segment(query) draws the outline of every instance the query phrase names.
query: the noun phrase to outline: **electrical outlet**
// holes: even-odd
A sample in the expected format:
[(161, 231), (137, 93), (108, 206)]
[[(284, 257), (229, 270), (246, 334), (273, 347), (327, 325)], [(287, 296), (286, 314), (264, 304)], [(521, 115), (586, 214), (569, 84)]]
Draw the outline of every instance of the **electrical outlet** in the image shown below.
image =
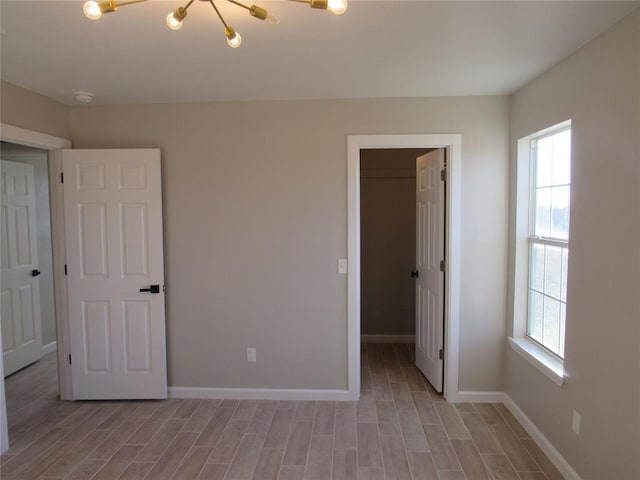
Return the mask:
[(348, 265), (346, 259), (338, 259), (338, 274), (347, 274), (347, 269), (348, 269), (347, 265)]
[(573, 415), (572, 428), (576, 435), (579, 435), (580, 431), (581, 415), (575, 410), (573, 410)]
[(247, 348), (247, 362), (256, 362), (256, 349), (254, 348)]

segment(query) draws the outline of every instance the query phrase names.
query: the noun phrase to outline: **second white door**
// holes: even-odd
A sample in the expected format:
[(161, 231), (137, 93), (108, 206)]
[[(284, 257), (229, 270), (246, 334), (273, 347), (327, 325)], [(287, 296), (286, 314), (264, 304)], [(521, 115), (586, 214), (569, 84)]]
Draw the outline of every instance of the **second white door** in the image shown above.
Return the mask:
[(442, 392), (443, 388), (444, 342), (443, 334), (444, 318), (444, 278), (445, 194), (445, 149), (437, 149), (416, 159), (416, 260), (417, 264), (416, 293), (416, 364), (437, 392)]
[(164, 283), (161, 192), (160, 153), (157, 149), (114, 150), (63, 150), (65, 224), (72, 381), (74, 399), (112, 399), (167, 398), (166, 366)]
[(42, 346), (37, 247), (37, 237), (35, 217), (35, 200), (34, 171), (31, 165), (3, 160), (0, 167), (1, 175), (0, 189), (1, 193), (0, 247), (1, 251), (1, 286), (0, 297), (4, 370), (4, 374), (8, 375), (40, 359), (42, 355)]

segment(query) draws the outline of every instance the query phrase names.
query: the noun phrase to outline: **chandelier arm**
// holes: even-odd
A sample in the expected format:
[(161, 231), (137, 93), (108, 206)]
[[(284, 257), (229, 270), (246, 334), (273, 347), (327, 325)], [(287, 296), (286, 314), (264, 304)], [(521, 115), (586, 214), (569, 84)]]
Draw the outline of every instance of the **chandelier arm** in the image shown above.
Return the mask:
[(140, 3), (147, 1), (148, 0), (122, 0), (124, 1), (116, 2), (117, 7), (131, 4)]
[[(189, 0), (185, 6), (184, 7), (185, 12), (191, 5), (195, 0)], [(146, 1), (144, 0), (137, 0), (140, 1)]]
[(327, 10), (328, 8), (328, 0), (288, 0), (288, 1), (308, 4), (311, 8)]
[(226, 30), (229, 30), (229, 27), (218, 9), (213, 1), (214, 0), (209, 0), (210, 3), (214, 9), (220, 19)]

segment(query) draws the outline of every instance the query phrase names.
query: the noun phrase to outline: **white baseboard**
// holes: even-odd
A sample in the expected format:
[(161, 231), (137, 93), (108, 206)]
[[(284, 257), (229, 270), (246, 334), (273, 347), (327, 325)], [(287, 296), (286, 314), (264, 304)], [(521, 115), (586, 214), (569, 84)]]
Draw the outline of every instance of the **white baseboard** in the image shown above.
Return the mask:
[(361, 335), (361, 343), (415, 343), (415, 335)]
[(43, 356), (57, 350), (57, 342), (53, 341), (41, 347), (41, 352)]
[(537, 428), (533, 422), (517, 405), (505, 392), (503, 402), (506, 407), (514, 416), (531, 436), (535, 442), (560, 472), (566, 480), (581, 480), (581, 478), (541, 431)]
[(265, 389), (243, 388), (208, 388), (186, 387), (168, 387), (168, 394), (169, 398), (191, 398), (214, 399), (237, 399), (242, 400), (246, 399), (257, 400), (312, 400), (335, 401), (345, 401), (349, 400), (349, 394), (348, 390), (326, 390), (304, 389)]
[(506, 396), (504, 392), (478, 391), (458, 391), (453, 399), (447, 398), (448, 402), (459, 403), (505, 403), (505, 398)]

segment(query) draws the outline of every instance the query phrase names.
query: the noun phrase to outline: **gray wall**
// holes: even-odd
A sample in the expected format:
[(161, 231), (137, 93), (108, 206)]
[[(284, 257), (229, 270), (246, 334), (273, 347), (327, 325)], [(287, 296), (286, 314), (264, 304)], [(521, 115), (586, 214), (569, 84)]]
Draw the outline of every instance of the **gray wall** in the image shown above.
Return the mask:
[(42, 272), (39, 278), (40, 303), (42, 331), (42, 342), (43, 346), (56, 341), (55, 307), (54, 298), (50, 212), (49, 207), (49, 187), (47, 153), (38, 149), (24, 148), (3, 143), (0, 149), (2, 159), (32, 165), (34, 169), (34, 179), (36, 198), (36, 220), (38, 264), (37, 268)]
[[(640, 479), (640, 277), (640, 25), (640, 10), (633, 14), (514, 95), (511, 104), (511, 162), (512, 206), (515, 200), (515, 147), (517, 139), (567, 119), (572, 119), (573, 158), (572, 173), (572, 200), (565, 366), (569, 381), (560, 389), (510, 349), (506, 357), (505, 390), (585, 480), (620, 479)], [(577, 437), (571, 429), (573, 409), (581, 414), (581, 432)]]
[(1, 90), (0, 117), (2, 123), (64, 138), (70, 138), (69, 108), (47, 97), (35, 93), (14, 85), (5, 81), (1, 81), (0, 86)]
[[(71, 134), (75, 148), (158, 147), (162, 150), (169, 384), (173, 386), (307, 388), (343, 389), (347, 387), (347, 278), (336, 273), (336, 260), (347, 256), (347, 134), (462, 133), (462, 178), (461, 339), (460, 388), (464, 390), (500, 390), (501, 364), (504, 351), (506, 297), (508, 98), (504, 97), (441, 98), (181, 104), (71, 107)], [(257, 347), (258, 363), (246, 364), (246, 347)]]
[(415, 281), (408, 273), (415, 269), (415, 229), (416, 225), (415, 204), (415, 159), (427, 150), (409, 149), (368, 149), (361, 152), (361, 334), (366, 335), (413, 335), (415, 331)]

